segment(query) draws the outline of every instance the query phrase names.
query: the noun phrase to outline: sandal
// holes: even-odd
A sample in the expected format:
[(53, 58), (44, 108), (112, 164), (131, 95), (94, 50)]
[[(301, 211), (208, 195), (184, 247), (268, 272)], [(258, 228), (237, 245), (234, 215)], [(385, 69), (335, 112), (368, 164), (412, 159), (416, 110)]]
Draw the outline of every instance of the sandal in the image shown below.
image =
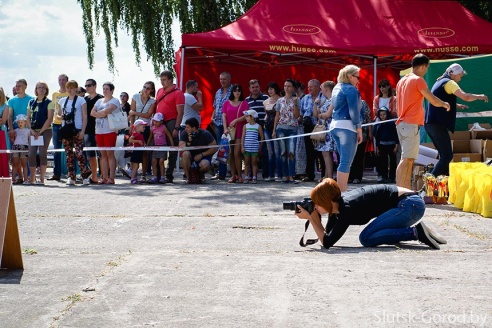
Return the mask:
[(131, 179), (131, 184), (137, 184), (138, 183), (137, 179)]
[(106, 179), (100, 179), (98, 182), (98, 184), (107, 184), (108, 182), (108, 180)]
[(257, 182), (257, 178), (255, 177), (253, 177), (251, 181), (252, 184), (256, 184)]
[(109, 184), (115, 184), (115, 183), (114, 179), (108, 179), (106, 183)]
[(235, 183), (237, 181), (237, 177), (236, 176), (232, 176), (234, 177), (230, 177), (232, 178), (228, 180), (228, 183)]
[(238, 183), (244, 183), (244, 181), (242, 177), (240, 175), (237, 179)]

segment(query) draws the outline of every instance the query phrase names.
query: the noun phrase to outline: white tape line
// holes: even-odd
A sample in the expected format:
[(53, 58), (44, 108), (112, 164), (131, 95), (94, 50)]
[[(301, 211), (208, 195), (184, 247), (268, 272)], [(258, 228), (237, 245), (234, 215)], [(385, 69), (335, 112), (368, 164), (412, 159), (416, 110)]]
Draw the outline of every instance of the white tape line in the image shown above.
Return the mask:
[[(218, 148), (223, 147), (220, 145), (211, 145), (207, 146), (181, 147), (171, 146), (157, 146), (135, 147), (129, 146), (131, 147), (84, 147), (83, 151), (111, 150), (116, 151), (134, 151), (132, 150), (141, 151), (180, 151), (193, 150), (214, 148)], [(283, 137), (260, 141), (261, 142), (269, 142), (287, 139), (304, 137), (319, 134), (327, 133), (327, 129), (323, 131), (315, 132), (301, 134), (293, 136)], [(362, 124), (362, 127), (392, 122), (396, 121), (396, 119), (392, 119), (390, 120), (380, 121)], [(0, 153), (8, 153), (29, 152), (27, 151), (0, 150)], [(48, 149), (48, 152), (64, 152), (64, 149)], [(234, 145), (239, 145), (242, 143), (237, 143)]]

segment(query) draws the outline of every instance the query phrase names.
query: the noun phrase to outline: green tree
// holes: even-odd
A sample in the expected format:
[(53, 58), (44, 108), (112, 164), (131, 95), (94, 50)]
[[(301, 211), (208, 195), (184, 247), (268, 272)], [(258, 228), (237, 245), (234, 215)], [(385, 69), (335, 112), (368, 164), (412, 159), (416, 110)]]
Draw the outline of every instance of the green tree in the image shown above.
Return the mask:
[[(132, 38), (132, 45), (135, 52), (136, 63), (140, 65), (141, 61), (140, 44), (142, 44), (147, 57), (152, 62), (156, 75), (163, 68), (171, 68), (174, 62), (174, 42), (172, 38), (171, 24), (175, 18), (179, 19), (181, 32), (186, 33), (202, 32), (216, 29), (234, 21), (259, 0), (77, 0), (83, 11), (83, 29), (86, 39), (89, 66), (92, 70), (94, 63), (95, 35), (103, 32), (105, 36), (108, 65), (110, 71), (115, 72), (113, 47), (118, 47), (118, 30), (123, 28)], [(492, 0), (459, 0), (463, 5), (479, 16), (492, 22)]]
[(131, 36), (136, 62), (139, 66), (141, 61), (140, 44), (142, 44), (148, 60), (152, 62), (156, 74), (163, 68), (171, 68), (174, 62), (174, 43), (172, 37), (171, 25), (175, 18), (179, 19), (181, 32), (186, 33), (201, 32), (215, 29), (234, 21), (254, 4), (257, 0), (77, 0), (82, 9), (83, 17), (83, 29), (86, 39), (89, 68), (93, 69), (94, 62), (95, 36), (103, 31), (106, 42), (106, 49), (109, 71), (115, 72), (113, 47), (118, 47), (118, 29), (123, 29)]
[(492, 0), (460, 0), (459, 2), (468, 9), (478, 16), (490, 22), (492, 22)]

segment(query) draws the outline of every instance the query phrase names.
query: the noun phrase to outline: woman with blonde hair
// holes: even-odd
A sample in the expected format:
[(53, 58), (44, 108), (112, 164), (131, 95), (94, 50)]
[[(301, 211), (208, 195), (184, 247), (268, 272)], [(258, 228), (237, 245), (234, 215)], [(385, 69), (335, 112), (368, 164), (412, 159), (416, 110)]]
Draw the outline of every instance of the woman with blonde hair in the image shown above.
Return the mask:
[(332, 102), (333, 110), (332, 121), (329, 129), (336, 144), (340, 157), (337, 173), (337, 180), (342, 192), (347, 190), (347, 186), (350, 169), (356, 151), (357, 145), (361, 143), (363, 138), (360, 117), (360, 111), (362, 107), (361, 97), (357, 87), (360, 77), (360, 68), (354, 65), (348, 65), (340, 70), (338, 77), (338, 83), (334, 88), (332, 94)]
[[(7, 130), (6, 125), (8, 123), (9, 109), (7, 102), (5, 93), (3, 88), (0, 86), (0, 150), (5, 150), (9, 149), (9, 138), (7, 134)], [(9, 164), (8, 154), (2, 152), (0, 155), (0, 177), (10, 177), (9, 168)]]
[[(43, 145), (32, 145), (30, 141), (28, 159), (30, 171), (31, 173), (29, 182), (43, 185), (47, 167), (47, 154), (49, 145), (52, 138), (52, 125), (54, 114), (54, 105), (52, 101), (47, 98), (49, 94), (49, 88), (46, 82), (37, 82), (35, 89), (35, 94), (37, 98), (30, 101), (28, 106), (27, 117), (31, 135), (34, 140), (37, 140), (41, 137), (43, 141)], [(40, 180), (36, 182), (36, 155), (39, 149), (40, 169)]]
[[(415, 191), (393, 185), (385, 185), (381, 184), (359, 188), (347, 193), (342, 193), (336, 181), (330, 178), (325, 178), (310, 192), (311, 199), (314, 204), (314, 210), (311, 214), (299, 205), (295, 215), (301, 219), (309, 220), (313, 227), (319, 240), (325, 248), (330, 248), (340, 239), (351, 225), (364, 225), (369, 223), (360, 234), (359, 239), (361, 244), (365, 247), (374, 247), (384, 244), (392, 245), (404, 241), (418, 240), (434, 249), (440, 249), (440, 244), (445, 244), (446, 240), (441, 236), (428, 228), (421, 220), (425, 211), (425, 203)], [(322, 214), (328, 214), (329, 218), (325, 229), (320, 222)]]

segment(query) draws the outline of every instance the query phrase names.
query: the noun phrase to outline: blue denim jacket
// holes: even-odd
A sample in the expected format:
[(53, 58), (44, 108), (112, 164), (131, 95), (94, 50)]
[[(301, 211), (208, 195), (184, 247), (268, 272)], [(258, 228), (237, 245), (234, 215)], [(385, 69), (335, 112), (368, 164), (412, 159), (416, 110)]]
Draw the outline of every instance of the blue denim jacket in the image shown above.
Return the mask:
[(361, 128), (360, 114), (362, 107), (362, 103), (360, 94), (358, 90), (352, 85), (348, 83), (338, 83), (334, 88), (332, 94), (332, 104), (334, 107), (333, 116), (333, 120), (351, 120), (356, 128)]

